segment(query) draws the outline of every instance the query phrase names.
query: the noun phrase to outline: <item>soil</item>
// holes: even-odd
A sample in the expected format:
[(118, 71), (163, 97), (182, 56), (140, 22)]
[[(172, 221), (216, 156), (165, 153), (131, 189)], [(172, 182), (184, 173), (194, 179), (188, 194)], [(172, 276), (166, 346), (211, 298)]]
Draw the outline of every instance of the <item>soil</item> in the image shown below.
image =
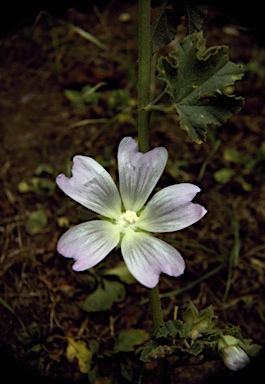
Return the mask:
[[(60, 16), (42, 12), (21, 28), (5, 35), (1, 40), (0, 65), (1, 88), (0, 93), (1, 157), (0, 287), (1, 371), (6, 370), (11, 383), (16, 371), (21, 375), (31, 375), (33, 382), (88, 383), (87, 374), (81, 372), (76, 359), (69, 361), (66, 353), (69, 337), (89, 344), (93, 340), (98, 342), (99, 350), (92, 361), (91, 370), (98, 375), (97, 381), (90, 378), (90, 383), (156, 383), (156, 365), (139, 363), (134, 353), (110, 354), (120, 332), (125, 329), (151, 330), (152, 324), (146, 289), (138, 284), (125, 284), (126, 297), (106, 311), (86, 312), (82, 307), (83, 300), (93, 292), (88, 272), (78, 273), (71, 271), (71, 261), (59, 255), (56, 250), (58, 240), (68, 227), (83, 221), (78, 213), (77, 204), (66, 197), (54, 183), (56, 175), (70, 171), (72, 158), (76, 153), (94, 157), (117, 179), (116, 156), (118, 143), (125, 136), (137, 137), (137, 2), (116, 1), (96, 6), (92, 4), (88, 9), (67, 8)], [(189, 142), (186, 133), (179, 129), (178, 121), (174, 116), (156, 115), (151, 122), (150, 146), (165, 146), (169, 153), (169, 162), (159, 185), (163, 186), (181, 182), (190, 182), (199, 186), (202, 190), (195, 200), (207, 208), (208, 212), (204, 219), (187, 229), (165, 236), (175, 244), (185, 259), (186, 269), (184, 275), (177, 279), (162, 275), (159, 284), (165, 320), (173, 319), (174, 306), (178, 306), (180, 313), (185, 310), (191, 299), (199, 310), (212, 305), (221, 327), (228, 323), (240, 326), (243, 336), (262, 346), (265, 344), (265, 313), (264, 294), (265, 272), (265, 186), (264, 182), (265, 136), (263, 128), (265, 123), (264, 52), (257, 44), (255, 38), (248, 29), (232, 25), (235, 20), (210, 8), (204, 27), (207, 45), (228, 44), (230, 60), (245, 65), (245, 77), (235, 86), (235, 92), (245, 98), (244, 108), (221, 127), (209, 133), (207, 141), (201, 145)], [(214, 377), (234, 378), (233, 373), (228, 373), (221, 359), (216, 359), (199, 364), (176, 368), (172, 375), (172, 383), (203, 384)], [(216, 172), (223, 168), (233, 170), (235, 175), (227, 181), (216, 181)], [(102, 264), (108, 269), (118, 264), (121, 255), (117, 251), (108, 256)], [(91, 34), (97, 41), (89, 40), (70, 28), (75, 25)], [(87, 100), (84, 95), (85, 86), (96, 87)], [(232, 148), (240, 156), (233, 160), (228, 155)], [(37, 211), (37, 221), (32, 222)]]

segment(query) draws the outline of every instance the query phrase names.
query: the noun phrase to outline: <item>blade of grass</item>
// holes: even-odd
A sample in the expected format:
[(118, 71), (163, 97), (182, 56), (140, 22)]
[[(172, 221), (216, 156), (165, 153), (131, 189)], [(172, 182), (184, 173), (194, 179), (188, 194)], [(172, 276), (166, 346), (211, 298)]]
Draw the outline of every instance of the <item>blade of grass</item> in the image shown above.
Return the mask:
[(202, 165), (198, 176), (198, 180), (200, 181), (203, 177), (207, 166), (211, 161), (215, 154), (218, 150), (221, 144), (221, 140), (216, 140), (216, 141), (210, 153)]
[(196, 280), (185, 286), (177, 289), (160, 295), (161, 300), (163, 298), (174, 296), (176, 296), (193, 288), (198, 284), (203, 281), (216, 274), (222, 269), (224, 268), (224, 265), (219, 265), (219, 266), (208, 272)]
[(228, 268), (228, 273), (226, 287), (225, 292), (223, 297), (223, 301), (226, 301), (231, 287), (232, 282), (232, 278), (234, 266), (236, 266), (239, 260), (240, 248), (240, 240), (239, 225), (239, 221), (237, 211), (235, 205), (232, 208), (230, 215), (231, 217), (231, 226), (233, 230), (234, 239), (234, 243), (230, 254)]
[(108, 50), (107, 46), (105, 45), (101, 42), (95, 37), (91, 34), (77, 26), (70, 24), (70, 29), (74, 32), (78, 34), (78, 35), (82, 37), (86, 40), (87, 40), (93, 44), (104, 50)]
[[(192, 282), (184, 287), (168, 292), (164, 293), (165, 294), (160, 294), (160, 299), (166, 298), (167, 297), (176, 296), (193, 288), (198, 284), (203, 281), (216, 274), (222, 269), (226, 266), (223, 265), (220, 265), (218, 266)], [(140, 305), (146, 304), (148, 301), (148, 299), (145, 299), (140, 301), (137, 303)]]
[(23, 330), (26, 331), (26, 328), (23, 322), (13, 309), (4, 299), (0, 297), (0, 304), (1, 304), (7, 309), (16, 317), (20, 324)]
[(214, 256), (221, 262), (225, 264), (227, 263), (227, 257), (222, 255), (222, 253), (219, 253), (208, 247), (195, 241), (191, 240), (184, 244), (183, 242), (171, 239), (172, 238), (163, 237), (163, 241), (164, 240), (169, 243), (176, 245), (179, 247), (184, 247), (193, 248), (204, 251), (205, 252)]

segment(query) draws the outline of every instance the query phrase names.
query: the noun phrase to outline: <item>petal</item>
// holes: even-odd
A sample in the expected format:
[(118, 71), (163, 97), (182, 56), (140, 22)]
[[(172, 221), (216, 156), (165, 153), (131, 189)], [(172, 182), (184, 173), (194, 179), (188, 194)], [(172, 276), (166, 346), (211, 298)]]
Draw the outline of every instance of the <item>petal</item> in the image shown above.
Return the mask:
[(76, 225), (65, 232), (59, 240), (57, 247), (58, 252), (64, 256), (75, 259), (76, 261), (72, 268), (76, 271), (82, 271), (94, 266), (104, 259), (117, 245), (120, 239), (120, 229), (116, 225), (104, 220), (95, 220), (77, 225)]
[(229, 370), (236, 371), (240, 370), (247, 366), (250, 362), (250, 360), (248, 356), (245, 351), (241, 348), (237, 346), (228, 346), (223, 348), (221, 352), (222, 354), (224, 363)]
[(137, 142), (130, 137), (126, 137), (119, 143), (118, 154), (118, 165), (119, 173), (120, 191), (125, 209), (137, 212), (142, 208), (159, 179), (165, 167), (167, 160), (167, 151), (165, 148), (161, 147), (156, 148), (144, 154), (139, 152)]
[(185, 266), (184, 260), (178, 251), (170, 245), (163, 241), (143, 232), (126, 231), (126, 233), (121, 242), (121, 249), (124, 260), (131, 273), (140, 283), (149, 288), (152, 288), (158, 284), (160, 273), (163, 272), (171, 276), (179, 276), (184, 272)]
[(137, 228), (151, 232), (168, 232), (180, 230), (191, 225), (201, 219), (206, 214), (207, 210), (201, 205), (190, 202), (201, 189), (195, 185), (187, 183), (183, 183), (167, 187), (156, 193), (148, 203), (141, 214), (137, 223)]
[(121, 201), (119, 193), (113, 180), (107, 171), (97, 162), (93, 158), (78, 155), (73, 158), (72, 177), (68, 179), (65, 175), (61, 174), (56, 178), (57, 185), (70, 197), (87, 208), (97, 213), (109, 218), (118, 219), (121, 214)]

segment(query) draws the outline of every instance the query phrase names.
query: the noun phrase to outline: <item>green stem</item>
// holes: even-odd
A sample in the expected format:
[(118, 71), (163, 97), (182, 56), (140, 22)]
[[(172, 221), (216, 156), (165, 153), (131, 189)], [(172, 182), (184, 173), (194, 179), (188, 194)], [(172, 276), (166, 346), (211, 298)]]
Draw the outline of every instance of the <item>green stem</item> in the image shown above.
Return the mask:
[(149, 290), (149, 299), (151, 310), (151, 311), (153, 322), (154, 329), (158, 329), (160, 326), (164, 324), (160, 298), (158, 286), (155, 287)]
[[(146, 108), (150, 101), (151, 60), (151, 36), (150, 32), (151, 14), (151, 0), (138, 0), (139, 23), (138, 32), (138, 140), (139, 150), (144, 153), (148, 152), (150, 148), (149, 145), (149, 134), (150, 116), (151, 112), (146, 110)], [(149, 299), (154, 329), (157, 329), (164, 324), (158, 286), (157, 286), (149, 290)], [(166, 384), (170, 382), (167, 372), (167, 361), (162, 359), (158, 362), (158, 371), (159, 383)]]
[(151, 8), (151, 4), (150, 0), (139, 0), (138, 3), (139, 20), (138, 33), (138, 138), (139, 150), (146, 153), (149, 149), (149, 132), (150, 112), (147, 112), (144, 108), (150, 103), (150, 77), (151, 55), (150, 32)]
[(149, 106), (153, 106), (157, 104), (167, 92), (167, 88), (165, 87), (163, 91), (157, 96), (157, 98), (150, 103)]
[[(145, 107), (150, 103), (150, 90), (151, 68), (151, 36), (150, 32), (151, 12), (151, 0), (138, 0), (139, 17), (138, 38), (138, 138), (139, 150), (144, 153), (149, 150), (149, 134), (150, 112), (145, 111)], [(149, 291), (149, 298), (154, 327), (155, 329), (163, 324), (163, 318), (158, 288), (157, 286)]]
[[(149, 300), (151, 311), (153, 323), (154, 330), (158, 329), (158, 328), (164, 324), (160, 298), (159, 292), (158, 285), (153, 288), (149, 290)], [(166, 359), (161, 358), (158, 362), (158, 383), (161, 384), (170, 384), (170, 377), (168, 367), (168, 363)]]
[[(139, 0), (138, 4), (139, 8), (139, 18), (138, 41), (138, 97), (138, 138), (139, 150), (144, 153), (149, 150), (149, 127), (150, 113), (145, 110), (145, 107), (149, 104), (150, 100), (151, 58), (150, 30), (151, 4), (151, 0)], [(163, 324), (163, 318), (158, 288), (157, 286), (149, 291), (149, 298), (154, 327), (155, 329)]]

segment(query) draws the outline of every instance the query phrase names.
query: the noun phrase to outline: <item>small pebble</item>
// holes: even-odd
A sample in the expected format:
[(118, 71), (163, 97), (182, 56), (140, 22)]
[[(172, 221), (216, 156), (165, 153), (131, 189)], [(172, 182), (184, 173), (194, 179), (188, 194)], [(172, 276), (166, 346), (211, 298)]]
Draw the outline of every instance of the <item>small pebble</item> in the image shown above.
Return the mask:
[(130, 14), (125, 12), (126, 13), (121, 13), (119, 17), (119, 21), (125, 23), (131, 20), (131, 16)]

